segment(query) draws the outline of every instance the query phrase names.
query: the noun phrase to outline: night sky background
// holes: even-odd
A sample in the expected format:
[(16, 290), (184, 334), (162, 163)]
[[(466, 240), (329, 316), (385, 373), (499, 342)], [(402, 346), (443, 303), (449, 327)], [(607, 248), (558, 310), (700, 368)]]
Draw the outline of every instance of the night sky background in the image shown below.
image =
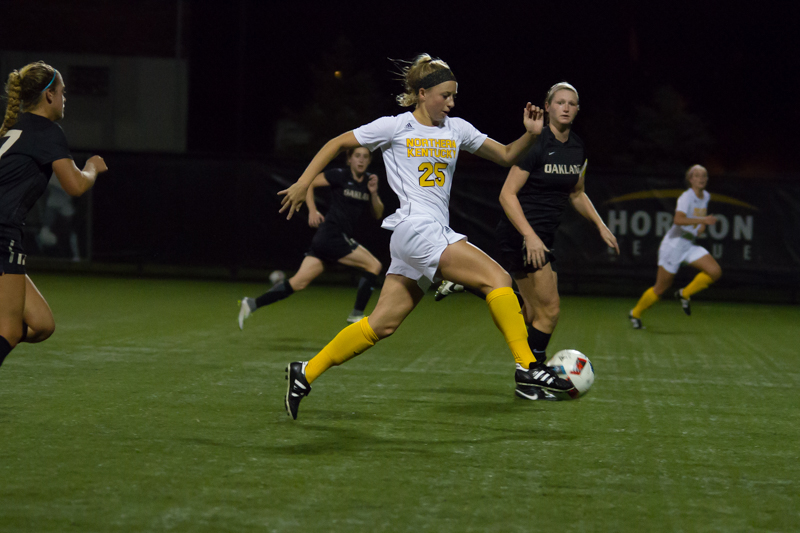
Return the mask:
[[(728, 4), (632, 3), (600, 4), (540, 2), (483, 4), (422, 4), (414, 11), (385, 7), (310, 6), (303, 3), (280, 7), (254, 2), (239, 2), (238, 11), (221, 18), (215, 5), (201, 4), (193, 7), (189, 55), (192, 59), (190, 144), (198, 150), (211, 149), (212, 124), (236, 124), (241, 136), (228, 139), (225, 149), (257, 152), (274, 145), (274, 122), (287, 116), (316, 125), (314, 151), (327, 138), (382, 115), (400, 112), (392, 97), (401, 89), (388, 58), (410, 59), (422, 51), (447, 60), (460, 80), (456, 113), (501, 142), (509, 142), (521, 134), (520, 111), (527, 100), (540, 104), (548, 87), (564, 79), (578, 87), (582, 108), (574, 129), (585, 139), (594, 166), (624, 170), (673, 171), (700, 160), (713, 171), (752, 175), (793, 173), (797, 140), (798, 41), (793, 13), (759, 2), (736, 8)], [(214, 104), (232, 91), (231, 107)], [(344, 73), (340, 81), (332, 76), (335, 69)]]
[[(175, 0), (42, 0), (31, 2), (2, 0), (5, 27), (0, 38), (0, 49), (124, 55), (183, 57), (189, 62), (189, 152), (306, 159), (328, 138), (383, 115), (400, 113), (393, 96), (401, 90), (391, 59), (410, 59), (424, 51), (448, 61), (459, 80), (459, 93), (455, 113), (499, 141), (508, 143), (522, 134), (521, 109), (528, 100), (540, 105), (546, 91), (555, 82), (567, 80), (580, 91), (581, 109), (574, 129), (585, 140), (593, 168), (638, 172), (674, 172), (698, 161), (714, 172), (758, 177), (796, 175), (799, 54), (796, 11), (789, 2), (712, 3), (556, 2), (344, 3)], [(287, 120), (309, 135), (301, 145), (283, 142), (280, 131)]]

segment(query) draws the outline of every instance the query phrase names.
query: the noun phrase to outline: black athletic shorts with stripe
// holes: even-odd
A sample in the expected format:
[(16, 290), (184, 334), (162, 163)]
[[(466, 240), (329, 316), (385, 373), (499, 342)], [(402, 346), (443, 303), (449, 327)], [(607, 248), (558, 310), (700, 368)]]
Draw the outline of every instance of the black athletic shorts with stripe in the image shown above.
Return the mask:
[(317, 258), (325, 262), (334, 263), (353, 252), (360, 244), (343, 232), (337, 226), (323, 223), (319, 227), (312, 240), (309, 251), (305, 255)]
[(17, 274), (26, 275), (26, 270), (25, 265), (26, 259), (26, 255), (22, 246), (18, 241), (0, 238), (0, 275), (5, 274)]
[[(507, 220), (501, 220), (495, 231), (496, 242), (500, 253), (499, 262), (504, 269), (512, 274), (521, 272), (530, 273), (540, 270), (527, 262), (527, 251), (525, 247), (523, 236)], [(552, 270), (556, 272), (556, 258), (553, 247), (554, 239), (554, 234), (536, 232), (538, 236), (550, 251), (545, 253), (545, 264), (550, 263)]]

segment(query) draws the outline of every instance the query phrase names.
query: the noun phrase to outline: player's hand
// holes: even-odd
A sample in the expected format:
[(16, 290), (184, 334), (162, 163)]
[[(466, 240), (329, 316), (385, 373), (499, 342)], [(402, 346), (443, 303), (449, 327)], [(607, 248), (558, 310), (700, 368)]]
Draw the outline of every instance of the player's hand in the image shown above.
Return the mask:
[(523, 113), (523, 121), (526, 131), (534, 135), (538, 135), (542, 133), (544, 122), (544, 111), (540, 108), (528, 102), (525, 107)]
[(615, 249), (618, 256), (620, 253), (619, 245), (616, 238), (614, 235), (607, 227), (604, 226), (599, 229), (601, 237), (608, 246)]
[(374, 174), (369, 175), (368, 187), (368, 191), (372, 194), (376, 194), (378, 190), (378, 176)]
[(86, 167), (93, 166), (98, 174), (105, 172), (109, 169), (108, 168), (104, 160), (101, 156), (95, 155), (88, 159), (86, 163)]
[(718, 220), (716, 216), (711, 215), (707, 215), (709, 216), (704, 217), (704, 222), (702, 222), (708, 226), (711, 226), (715, 224)]
[(287, 189), (278, 192), (278, 195), (283, 195), (284, 197), (281, 201), (282, 206), (279, 211), (280, 214), (288, 210), (287, 220), (291, 219), (292, 215), (300, 210), (301, 206), (305, 202), (306, 194), (308, 187), (296, 182)]
[(545, 253), (550, 251), (536, 234), (532, 233), (523, 237), (525, 246), (527, 263), (538, 269), (543, 267), (546, 264)]
[(324, 222), (325, 218), (320, 212), (316, 211), (309, 214), (308, 222), (310, 227), (314, 228), (318, 228), (320, 224)]

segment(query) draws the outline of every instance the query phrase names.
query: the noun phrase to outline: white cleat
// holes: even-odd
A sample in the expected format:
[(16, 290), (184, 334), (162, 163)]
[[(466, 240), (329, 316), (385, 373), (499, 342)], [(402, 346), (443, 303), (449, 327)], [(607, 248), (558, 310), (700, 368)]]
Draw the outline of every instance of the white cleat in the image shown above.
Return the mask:
[(450, 281), (444, 280), (437, 289), (435, 295), (435, 301), (439, 301), (452, 293), (461, 292), (465, 290), (464, 286)]
[(365, 315), (362, 313), (360, 314), (352, 313), (347, 317), (346, 321), (351, 324), (358, 322), (363, 319)]
[(243, 329), (244, 320), (247, 319), (255, 308), (255, 301), (252, 298), (246, 297), (239, 301), (240, 309), (238, 317), (238, 323), (240, 330), (244, 330)]

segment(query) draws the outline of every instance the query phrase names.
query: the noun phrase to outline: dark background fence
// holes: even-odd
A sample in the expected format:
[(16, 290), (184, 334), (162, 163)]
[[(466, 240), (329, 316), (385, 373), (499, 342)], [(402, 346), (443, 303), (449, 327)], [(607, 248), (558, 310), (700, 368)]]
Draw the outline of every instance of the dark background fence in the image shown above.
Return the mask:
[[(78, 234), (83, 267), (96, 270), (109, 265), (132, 265), (139, 273), (166, 266), (179, 275), (207, 272), (228, 279), (260, 278), (273, 269), (296, 270), (313, 235), (304, 209), (288, 222), (279, 212), (278, 192), (297, 179), (303, 169), (303, 162), (254, 158), (111, 153), (105, 156), (112, 171), (100, 178), (90, 196), (75, 201), (75, 214), (69, 224), (56, 225), (61, 247), (42, 247), (41, 221), (48, 217), (44, 214), (29, 221), (27, 242), (32, 256), (55, 255), (74, 259), (65, 228)], [(635, 295), (654, 280), (658, 245), (671, 220), (677, 197), (683, 190), (682, 176), (624, 175), (590, 170), (586, 190), (604, 220), (618, 237), (622, 255), (611, 254), (590, 224), (568, 206), (555, 244), (561, 291)], [(717, 295), (797, 303), (800, 290), (800, 182), (778, 177), (759, 179), (712, 175), (708, 189), (714, 194), (709, 210), (721, 219), (699, 242), (719, 260), (724, 272)], [(470, 237), (470, 241), (494, 256), (493, 228), (503, 215), (497, 199), (506, 171), (465, 156), (456, 172), (451, 203), (451, 226)], [(388, 266), (390, 233), (366, 215), (353, 236)], [(379, 189), (389, 215), (399, 203), (383, 179)], [(384, 178), (380, 157), (376, 157), (371, 169)], [(322, 211), (327, 204), (324, 187), (318, 196)], [(687, 268), (679, 276), (678, 283), (694, 274)], [(347, 269), (335, 267), (330, 271), (345, 274)], [(337, 279), (350, 280), (349, 274)], [(78, 163), (85, 155), (77, 154)]]

